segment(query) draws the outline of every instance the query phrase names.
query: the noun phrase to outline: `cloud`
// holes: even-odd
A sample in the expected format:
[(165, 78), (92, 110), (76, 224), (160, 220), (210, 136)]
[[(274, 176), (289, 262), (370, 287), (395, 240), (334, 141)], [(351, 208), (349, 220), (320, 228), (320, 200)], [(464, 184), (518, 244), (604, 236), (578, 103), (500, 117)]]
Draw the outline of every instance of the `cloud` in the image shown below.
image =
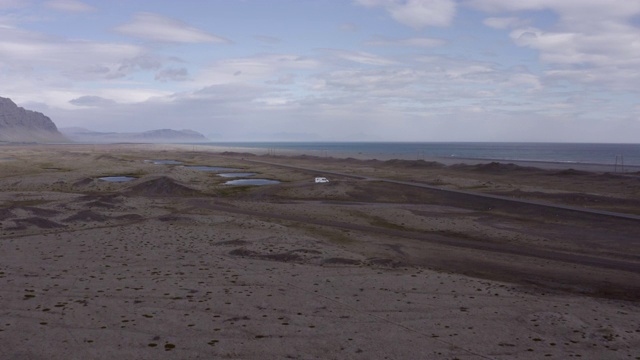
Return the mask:
[(162, 67), (162, 63), (159, 58), (146, 54), (131, 58), (127, 58), (122, 60), (119, 67), (118, 67), (116, 72), (110, 76), (113, 78), (121, 77), (139, 70), (156, 70)]
[(441, 46), (445, 44), (445, 41), (441, 39), (424, 37), (415, 37), (417, 38), (394, 39), (384, 39), (384, 38), (373, 40), (368, 41), (364, 44), (371, 46), (401, 46), (414, 47), (429, 48)]
[(574, 84), (579, 84), (619, 90), (632, 90), (640, 80), (640, 74), (637, 70), (640, 65), (640, 29), (632, 23), (633, 19), (640, 15), (640, 1), (614, 0), (607, 1), (597, 0), (523, 0), (519, 1), (497, 0), (469, 0), (467, 4), (480, 10), (494, 13), (534, 11), (551, 11), (557, 15), (557, 23), (536, 25), (532, 21), (524, 22), (516, 17), (492, 17), (484, 20), (485, 25), (500, 29), (511, 29), (509, 36), (516, 45), (536, 50), (539, 54), (539, 59), (545, 66), (545, 77), (552, 83), (564, 80)]
[(251, 57), (237, 58), (226, 59), (214, 62), (194, 75), (193, 85), (203, 87), (216, 84), (239, 83), (253, 83), (269, 81), (274, 81), (273, 76), (279, 77), (283, 74), (289, 73), (292, 71), (307, 71), (318, 68), (321, 64), (318, 60), (293, 54), (262, 54)]
[(164, 69), (156, 74), (155, 79), (163, 82), (170, 81), (185, 81), (189, 79), (189, 73), (185, 67), (177, 69), (173, 68)]
[(50, 8), (61, 11), (68, 12), (78, 12), (76, 13), (85, 12), (91, 12), (96, 10), (95, 8), (83, 2), (76, 0), (52, 0), (46, 2), (45, 5)]
[(146, 50), (138, 46), (129, 44), (97, 42), (78, 40), (67, 40), (13, 28), (0, 28), (0, 52), (2, 56), (0, 60), (0, 65), (13, 70), (31, 68), (38, 69), (40, 76), (62, 76), (72, 79), (108, 78), (122, 71), (121, 67), (130, 59), (138, 58), (145, 55)]
[(116, 102), (112, 100), (103, 98), (98, 96), (83, 96), (70, 100), (69, 103), (77, 106), (100, 107), (108, 106), (116, 104)]
[(356, 0), (356, 3), (368, 7), (383, 7), (391, 16), (395, 20), (404, 25), (417, 29), (429, 26), (446, 26), (450, 25), (456, 12), (456, 2), (453, 0)]
[(295, 81), (295, 77), (297, 77), (293, 74), (288, 73), (279, 76), (274, 80), (270, 80), (266, 81), (267, 84), (278, 85), (290, 85), (294, 83)]
[(366, 65), (372, 65), (379, 66), (390, 65), (396, 62), (392, 60), (384, 57), (369, 53), (365, 52), (352, 51), (335, 49), (323, 49), (323, 51), (334, 56), (334, 57), (352, 62), (361, 64)]
[(517, 1), (507, 0), (467, 0), (467, 4), (478, 9), (489, 12), (508, 12), (534, 10), (535, 11), (550, 9), (556, 12), (565, 18), (589, 18), (593, 19), (614, 18), (631, 18), (640, 13), (640, 2), (625, 0), (565, 0), (561, 1), (555, 0), (521, 0)]
[(497, 29), (505, 29), (525, 26), (530, 24), (529, 20), (525, 20), (515, 17), (491, 17), (484, 20), (483, 23), (487, 26)]
[(118, 32), (134, 37), (153, 41), (164, 42), (187, 43), (230, 43), (228, 39), (194, 28), (183, 22), (156, 14), (150, 13), (138, 13), (131, 22), (119, 26), (114, 29)]

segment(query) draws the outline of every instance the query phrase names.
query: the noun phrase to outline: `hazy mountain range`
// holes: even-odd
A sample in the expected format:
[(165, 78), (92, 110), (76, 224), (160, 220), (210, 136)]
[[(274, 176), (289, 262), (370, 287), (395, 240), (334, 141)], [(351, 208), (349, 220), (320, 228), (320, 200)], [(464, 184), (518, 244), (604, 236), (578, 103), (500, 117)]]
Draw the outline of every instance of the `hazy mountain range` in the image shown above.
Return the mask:
[(107, 143), (124, 142), (147, 143), (179, 143), (208, 142), (209, 140), (202, 134), (195, 131), (186, 129), (182, 130), (162, 129), (133, 133), (105, 132), (98, 132), (89, 130), (84, 128), (74, 127), (70, 128), (61, 128), (60, 131), (69, 139), (75, 142), (90, 143)]
[(66, 142), (99, 143), (131, 142), (140, 143), (182, 143), (205, 142), (210, 141), (204, 135), (192, 130), (183, 130), (161, 129), (135, 133), (97, 132), (82, 128), (64, 128), (58, 129), (54, 122), (48, 117), (41, 113), (18, 107), (11, 99), (0, 97), (0, 142)]

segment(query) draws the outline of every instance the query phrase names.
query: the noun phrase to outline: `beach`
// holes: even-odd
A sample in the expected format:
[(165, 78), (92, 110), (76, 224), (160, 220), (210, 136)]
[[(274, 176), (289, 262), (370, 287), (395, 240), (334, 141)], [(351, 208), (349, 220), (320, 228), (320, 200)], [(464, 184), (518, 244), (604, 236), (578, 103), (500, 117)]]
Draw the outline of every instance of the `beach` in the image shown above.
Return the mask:
[[(248, 149), (187, 145), (114, 144), (108, 145), (1, 145), (0, 152), (0, 343), (6, 359), (285, 359), (640, 359), (640, 219), (640, 176), (634, 172), (616, 174), (605, 168), (570, 168), (548, 163), (513, 163), (430, 159), (372, 159), (345, 154), (253, 153)], [(279, 183), (265, 186), (231, 186), (218, 172), (200, 170), (189, 166), (225, 167)], [(127, 176), (131, 181), (107, 181), (100, 178)], [(315, 184), (316, 176), (327, 176), (329, 183)]]

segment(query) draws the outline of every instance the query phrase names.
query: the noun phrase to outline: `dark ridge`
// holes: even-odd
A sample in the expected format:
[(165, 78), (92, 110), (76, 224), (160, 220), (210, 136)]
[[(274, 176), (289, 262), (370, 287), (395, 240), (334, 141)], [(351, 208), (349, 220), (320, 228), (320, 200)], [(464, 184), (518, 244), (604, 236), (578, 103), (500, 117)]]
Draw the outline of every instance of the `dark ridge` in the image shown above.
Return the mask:
[(146, 219), (141, 215), (137, 214), (124, 214), (126, 215), (121, 215), (114, 218), (118, 220), (131, 221), (137, 221)]
[(93, 202), (98, 201), (104, 203), (113, 204), (117, 204), (122, 202), (121, 195), (119, 194), (88, 194), (78, 198), (78, 201), (88, 201)]
[(83, 210), (79, 212), (62, 220), (62, 221), (67, 222), (85, 221), (89, 221), (102, 222), (108, 220), (108, 217), (90, 210)]
[(253, 251), (242, 248), (238, 248), (233, 250), (229, 252), (229, 254), (234, 256), (249, 257), (258, 257), (261, 255), (257, 252)]
[(93, 183), (94, 180), (91, 178), (87, 178), (77, 181), (71, 185), (78, 187), (83, 187)]
[(13, 209), (21, 209), (29, 212), (36, 216), (43, 217), (48, 217), (53, 216), (58, 214), (59, 212), (55, 210), (36, 208), (38, 207), (25, 206), (23, 207), (16, 207)]
[(200, 194), (198, 191), (181, 184), (168, 177), (163, 176), (158, 178), (152, 179), (136, 185), (129, 188), (126, 192), (131, 195), (146, 196), (152, 197), (159, 196), (195, 196)]
[(221, 155), (230, 156), (256, 156), (255, 154), (246, 152), (238, 152), (224, 151), (226, 152), (222, 152)]
[(47, 219), (42, 218), (38, 217), (33, 217), (29, 218), (14, 220), (20, 229), (24, 229), (26, 225), (32, 225), (37, 227), (46, 229), (67, 227), (66, 225), (60, 224)]
[(360, 265), (363, 263), (362, 262), (358, 260), (345, 258), (336, 257), (334, 258), (329, 258), (322, 261), (323, 266), (324, 265)]
[(442, 168), (447, 166), (441, 163), (433, 161), (417, 160), (409, 160), (391, 159), (393, 160), (388, 160), (384, 162), (385, 165), (389, 165), (408, 168)]
[(490, 162), (492, 163), (478, 164), (477, 165), (459, 164), (451, 165), (450, 168), (460, 170), (469, 170), (484, 173), (495, 174), (499, 174), (510, 173), (515, 171), (522, 172), (538, 171), (542, 171), (542, 169), (534, 167), (526, 167), (510, 163)]
[(15, 216), (15, 214), (10, 210), (12, 209), (5, 208), (1, 208), (0, 211), (0, 220), (4, 220)]
[(577, 170), (571, 168), (569, 169), (568, 169), (557, 172), (552, 173), (551, 175), (564, 176), (579, 176), (588, 175), (592, 174), (590, 172)]
[(116, 206), (110, 203), (97, 200), (95, 201), (89, 202), (85, 204), (85, 207), (91, 207), (89, 208), (96, 207), (101, 208), (112, 209), (116, 207)]

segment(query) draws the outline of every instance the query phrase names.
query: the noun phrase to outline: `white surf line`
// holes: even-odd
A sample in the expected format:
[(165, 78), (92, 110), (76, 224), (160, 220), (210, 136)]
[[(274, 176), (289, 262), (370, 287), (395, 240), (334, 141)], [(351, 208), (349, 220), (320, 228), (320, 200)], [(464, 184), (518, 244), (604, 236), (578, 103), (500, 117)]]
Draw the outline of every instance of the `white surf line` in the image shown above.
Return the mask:
[(359, 175), (349, 174), (331, 171), (314, 169), (257, 160), (242, 159), (245, 161), (259, 163), (276, 166), (331, 175), (355, 178), (370, 181), (378, 181), (416, 187), (445, 192), (460, 194), (510, 202), (571, 211), (634, 220), (640, 220), (640, 215), (629, 214), (602, 210), (583, 208), (546, 202), (533, 200), (517, 199), (504, 196), (444, 188), (420, 183), (396, 180), (381, 178), (377, 178)]

